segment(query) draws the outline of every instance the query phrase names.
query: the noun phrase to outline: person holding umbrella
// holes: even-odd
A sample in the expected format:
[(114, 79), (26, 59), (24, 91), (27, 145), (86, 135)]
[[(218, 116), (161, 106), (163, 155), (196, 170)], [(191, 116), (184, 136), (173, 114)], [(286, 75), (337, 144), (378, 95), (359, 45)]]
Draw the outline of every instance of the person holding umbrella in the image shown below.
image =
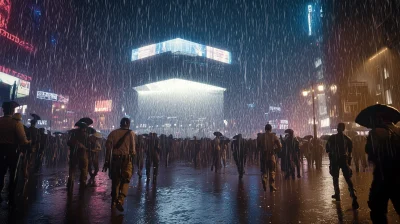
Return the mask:
[(338, 134), (331, 135), (326, 145), (326, 151), (329, 155), (330, 164), (329, 167), (330, 173), (333, 179), (333, 182), (335, 194), (331, 197), (337, 201), (340, 201), (339, 174), (340, 169), (342, 169), (343, 175), (348, 185), (349, 192), (353, 200), (352, 205), (353, 209), (358, 209), (359, 207), (356, 194), (353, 183), (351, 179), (352, 175), (352, 171), (350, 167), (353, 145), (352, 141), (348, 136), (344, 134), (345, 128), (345, 123), (339, 123), (337, 127)]
[(400, 180), (399, 176), (400, 170), (400, 127), (394, 124), (400, 121), (400, 112), (395, 108), (386, 105), (376, 104), (361, 111), (355, 121), (360, 125), (372, 129), (369, 133), (365, 149), (368, 156), (368, 160), (374, 164), (373, 179), (370, 190), (368, 205), (370, 209), (370, 216), (373, 223), (388, 223), (387, 216), (389, 199), (391, 200), (397, 214), (400, 215)]
[(297, 177), (299, 178), (301, 177), (300, 172), (300, 155), (299, 142), (294, 136), (294, 131), (291, 129), (284, 130), (288, 135), (286, 139), (285, 140), (285, 150), (286, 158), (283, 158), (286, 160), (287, 170), (285, 178), (288, 179), (291, 175), (293, 180), (294, 178), (295, 180), (295, 168), (297, 171)]
[(266, 191), (266, 183), (268, 175), (269, 177), (269, 181), (270, 191), (272, 192), (276, 191), (275, 184), (276, 163), (276, 159), (275, 154), (280, 152), (282, 148), (282, 145), (280, 141), (277, 136), (272, 133), (272, 127), (269, 123), (265, 127), (265, 134), (259, 134), (257, 138), (257, 147), (260, 152), (260, 157), (261, 175), (263, 187), (264, 191)]
[(246, 160), (247, 152), (246, 148), (245, 147), (245, 141), (240, 133), (232, 138), (234, 139), (234, 140), (232, 144), (232, 148), (234, 160), (236, 164), (239, 175), (239, 179), (243, 179), (242, 178), (245, 172), (244, 168)]
[[(19, 106), (16, 102), (13, 101), (9, 102), (4, 102), (2, 105), (4, 116), (0, 118), (0, 180), (0, 192), (4, 186), (4, 177), (9, 169), (10, 177), (8, 189), (9, 190), (8, 195), (9, 206), (12, 207), (14, 204), (15, 180), (15, 173), (17, 169), (18, 163), (18, 145), (26, 145), (30, 144), (26, 136), (23, 124), (19, 121), (13, 119), (12, 116), (14, 112), (15, 108)], [(0, 201), (2, 200), (0, 196)]]

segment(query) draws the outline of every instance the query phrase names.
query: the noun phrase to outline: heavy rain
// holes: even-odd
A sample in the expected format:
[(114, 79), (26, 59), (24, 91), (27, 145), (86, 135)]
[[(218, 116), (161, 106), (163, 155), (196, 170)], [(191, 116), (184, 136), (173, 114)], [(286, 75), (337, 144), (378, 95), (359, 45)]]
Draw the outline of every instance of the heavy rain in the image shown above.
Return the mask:
[(42, 0), (0, 0), (0, 177), (0, 223), (372, 223), (400, 223), (400, 126), (400, 97), (400, 0), (227, 0), (143, 0), (139, 1), (85, 0), (58, 1)]

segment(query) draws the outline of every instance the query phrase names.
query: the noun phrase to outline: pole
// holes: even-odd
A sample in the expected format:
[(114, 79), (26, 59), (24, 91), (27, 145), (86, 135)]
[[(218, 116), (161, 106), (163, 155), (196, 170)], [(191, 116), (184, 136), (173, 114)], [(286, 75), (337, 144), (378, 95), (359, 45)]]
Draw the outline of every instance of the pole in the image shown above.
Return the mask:
[(17, 91), (16, 87), (17, 89), (16, 80), (13, 85), (12, 91), (11, 100), (15, 100), (16, 94), (16, 89)]
[(316, 119), (315, 102), (315, 97), (314, 84), (312, 84), (312, 89), (311, 87), (312, 94), (312, 98), (313, 114), (313, 130), (314, 134), (313, 141), (313, 149), (315, 153), (317, 150), (317, 130)]

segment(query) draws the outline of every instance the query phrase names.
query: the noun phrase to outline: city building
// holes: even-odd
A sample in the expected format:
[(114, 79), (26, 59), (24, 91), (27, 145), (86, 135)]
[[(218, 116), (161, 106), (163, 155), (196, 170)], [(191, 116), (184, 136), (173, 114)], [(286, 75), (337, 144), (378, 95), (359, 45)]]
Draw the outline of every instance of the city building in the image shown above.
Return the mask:
[(178, 38), (142, 47), (132, 50), (131, 60), (126, 69), (128, 75), (125, 79), (124, 87), (122, 107), (119, 113), (132, 119), (138, 132), (147, 132), (154, 131), (160, 133), (169, 133), (184, 137), (196, 135), (211, 136), (213, 131), (224, 129), (224, 98), (227, 91), (224, 87), (228, 86), (236, 78), (231, 71), (232, 56), (230, 52)]

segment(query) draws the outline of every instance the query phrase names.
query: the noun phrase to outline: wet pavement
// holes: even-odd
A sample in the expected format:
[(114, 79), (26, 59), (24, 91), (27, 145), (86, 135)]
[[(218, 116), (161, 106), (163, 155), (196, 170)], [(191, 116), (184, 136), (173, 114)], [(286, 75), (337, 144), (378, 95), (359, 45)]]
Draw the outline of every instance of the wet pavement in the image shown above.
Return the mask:
[[(276, 184), (278, 189), (275, 193), (263, 192), (258, 168), (254, 166), (248, 167), (242, 181), (239, 181), (235, 166), (231, 164), (217, 174), (208, 169), (195, 169), (188, 163), (173, 163), (169, 168), (161, 167), (157, 185), (147, 184), (144, 178), (140, 181), (136, 175), (132, 178), (124, 212), (110, 211), (110, 197), (111, 182), (105, 173), (99, 173), (94, 186), (90, 186), (80, 193), (76, 183), (73, 195), (68, 196), (66, 188), (67, 168), (44, 169), (41, 174), (32, 177), (28, 187), (27, 197), (18, 203), (18, 213), (9, 216), (6, 203), (2, 201), (2, 208), (0, 212), (0, 223), (155, 223), (370, 223), (367, 201), (369, 188), (372, 178), (371, 169), (366, 172), (354, 173), (353, 180), (359, 196), (360, 209), (356, 211), (351, 210), (351, 201), (344, 178), (340, 178), (342, 201), (338, 203), (332, 201), (333, 188), (328, 169), (328, 162), (325, 158), (321, 172), (314, 169), (307, 170), (307, 165), (303, 165), (302, 178), (293, 180), (283, 180), (282, 173), (278, 171)], [(388, 216), (390, 223), (400, 223), (399, 218), (390, 203)]]

